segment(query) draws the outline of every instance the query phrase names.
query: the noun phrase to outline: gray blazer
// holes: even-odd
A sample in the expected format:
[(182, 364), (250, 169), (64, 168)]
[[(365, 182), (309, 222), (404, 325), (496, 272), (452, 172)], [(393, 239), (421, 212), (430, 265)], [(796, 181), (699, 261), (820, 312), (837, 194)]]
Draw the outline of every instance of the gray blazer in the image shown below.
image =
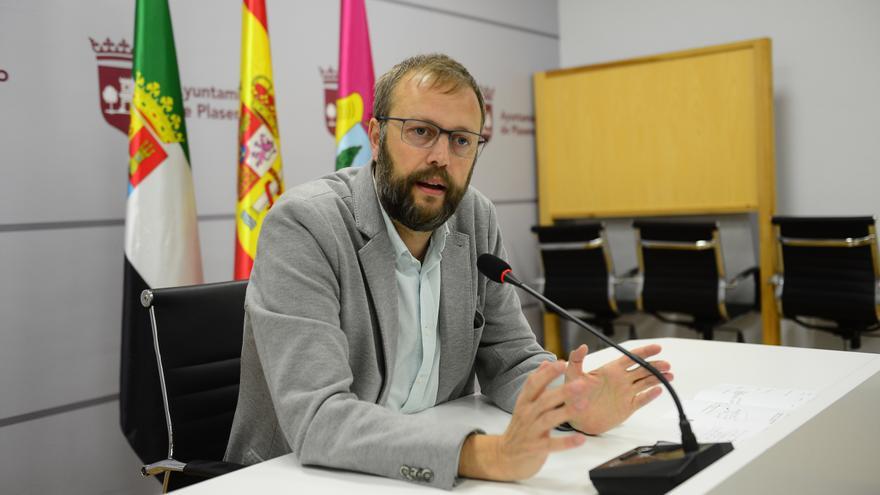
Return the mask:
[[(466, 424), (436, 423), (417, 415), (405, 415), (383, 407), (389, 392), (399, 329), (393, 251), (382, 217), (369, 168), (347, 169), (291, 189), (282, 196), (265, 219), (247, 293), (239, 398), (225, 459), (249, 465), (294, 451), (302, 464), (326, 466), (415, 481), (449, 489), (456, 481), (461, 444), (476, 428)], [(442, 254), (439, 322), (440, 354), (438, 404), (473, 393), (475, 372), (485, 395), (509, 412), (528, 373), (542, 361), (554, 358), (539, 347), (524, 317), (514, 288), (487, 281), (476, 269), (476, 257), (486, 251), (505, 257), (493, 204), (471, 187), (448, 223), (451, 230)]]

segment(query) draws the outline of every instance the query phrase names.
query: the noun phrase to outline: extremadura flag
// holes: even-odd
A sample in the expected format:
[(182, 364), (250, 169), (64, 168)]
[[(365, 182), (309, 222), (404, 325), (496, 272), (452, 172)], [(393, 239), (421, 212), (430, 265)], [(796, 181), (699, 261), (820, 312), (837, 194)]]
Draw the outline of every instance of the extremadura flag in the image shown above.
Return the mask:
[(154, 462), (167, 457), (167, 439), (164, 413), (148, 315), (138, 300), (143, 289), (196, 284), (203, 282), (195, 201), (173, 33), (167, 0), (137, 0), (132, 73), (134, 81), (134, 93), (131, 108), (129, 134), (129, 158), (124, 248), (125, 255), (120, 390), (120, 420), (122, 429), (132, 447), (143, 462)]

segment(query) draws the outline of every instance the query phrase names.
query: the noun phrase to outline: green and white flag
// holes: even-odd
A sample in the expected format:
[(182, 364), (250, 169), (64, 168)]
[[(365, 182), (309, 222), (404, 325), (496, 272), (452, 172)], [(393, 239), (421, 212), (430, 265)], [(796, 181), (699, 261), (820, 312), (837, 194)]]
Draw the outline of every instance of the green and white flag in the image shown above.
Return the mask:
[(162, 432), (165, 428), (151, 334), (146, 311), (138, 304), (142, 289), (196, 284), (203, 281), (195, 201), (174, 40), (167, 0), (137, 0), (132, 74), (133, 86), (129, 133), (129, 159), (124, 251), (125, 259), (120, 398), (121, 427), (132, 446), (144, 462), (153, 462), (166, 456)]

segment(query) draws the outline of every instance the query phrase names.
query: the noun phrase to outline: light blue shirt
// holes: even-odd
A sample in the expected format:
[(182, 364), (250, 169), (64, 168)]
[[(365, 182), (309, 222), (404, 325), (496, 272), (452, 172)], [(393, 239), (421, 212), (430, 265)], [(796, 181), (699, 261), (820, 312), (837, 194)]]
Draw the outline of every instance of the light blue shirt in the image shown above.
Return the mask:
[(388, 235), (395, 252), (395, 272), (397, 289), (399, 330), (394, 368), (390, 383), (391, 387), (386, 406), (404, 413), (414, 413), (434, 406), (437, 398), (440, 353), (439, 336), (437, 331), (441, 277), (440, 264), (449, 229), (445, 223), (433, 232), (423, 264), (412, 256), (383, 207), (382, 212)]

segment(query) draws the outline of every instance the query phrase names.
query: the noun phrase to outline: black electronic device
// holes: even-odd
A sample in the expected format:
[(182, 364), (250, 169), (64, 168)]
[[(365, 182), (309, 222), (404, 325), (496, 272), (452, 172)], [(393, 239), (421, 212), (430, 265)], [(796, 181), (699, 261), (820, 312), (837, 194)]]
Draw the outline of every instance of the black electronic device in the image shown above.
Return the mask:
[(550, 309), (589, 332), (607, 344), (613, 347), (656, 376), (669, 392), (678, 410), (682, 444), (659, 442), (652, 446), (637, 447), (590, 470), (590, 478), (599, 493), (605, 495), (646, 494), (661, 494), (667, 492), (734, 449), (730, 442), (698, 444), (677, 394), (664, 376), (648, 362), (630, 352), (597, 330), (568, 312), (516, 278), (508, 264), (496, 256), (487, 253), (479, 256), (477, 263), (479, 271), (490, 280), (500, 283), (510, 283), (540, 300)]

